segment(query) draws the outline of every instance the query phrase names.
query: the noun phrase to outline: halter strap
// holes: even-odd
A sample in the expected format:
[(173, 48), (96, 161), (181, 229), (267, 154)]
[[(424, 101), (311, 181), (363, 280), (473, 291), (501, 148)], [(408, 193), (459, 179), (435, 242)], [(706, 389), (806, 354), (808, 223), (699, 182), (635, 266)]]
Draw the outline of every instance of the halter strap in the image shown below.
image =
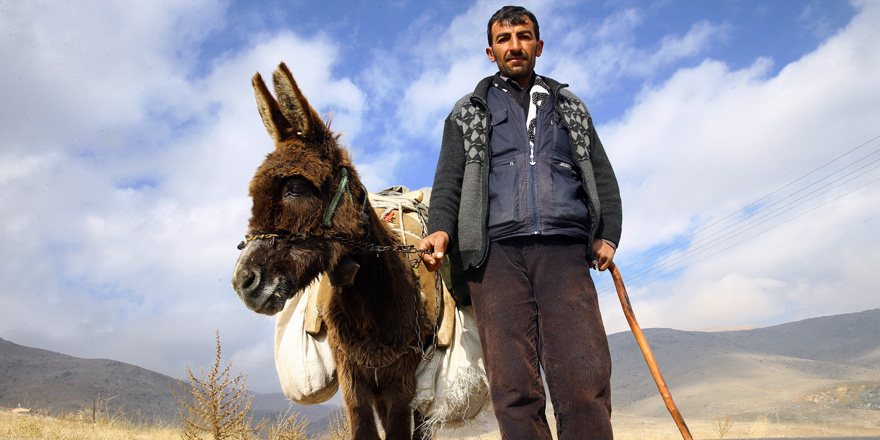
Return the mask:
[(341, 170), (340, 182), (336, 192), (331, 200), (330, 205), (324, 217), (322, 225), (325, 228), (330, 228), (332, 225), (332, 219), (338, 207), (339, 202), (343, 193), (348, 193), (351, 199), (351, 194), (349, 188), (349, 176), (347, 168), (343, 167)]
[[(332, 225), (332, 221), (343, 193), (347, 193), (351, 201), (352, 199), (349, 182), (350, 182), (348, 168), (342, 167), (339, 185), (324, 216), (321, 227), (317, 227), (308, 233), (304, 234), (264, 234), (248, 236), (238, 245), (238, 249), (242, 250), (247, 243), (254, 240), (261, 240), (279, 238), (294, 238), (321, 237), (326, 235), (325, 229), (329, 229)], [(338, 240), (339, 237), (332, 237)]]

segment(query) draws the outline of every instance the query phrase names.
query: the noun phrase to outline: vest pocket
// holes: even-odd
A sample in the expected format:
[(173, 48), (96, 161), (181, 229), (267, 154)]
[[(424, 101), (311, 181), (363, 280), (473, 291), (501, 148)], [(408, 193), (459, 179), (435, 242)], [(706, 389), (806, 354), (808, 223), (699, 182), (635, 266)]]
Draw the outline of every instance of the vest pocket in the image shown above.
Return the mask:
[(554, 218), (563, 224), (557, 226), (576, 226), (583, 228), (588, 225), (589, 215), (586, 203), (586, 193), (577, 166), (569, 162), (555, 158), (551, 160), (551, 173), (553, 208)]
[(512, 126), (512, 121), (509, 120), (507, 109), (503, 109), (491, 113), (491, 132), (490, 141), (492, 158), (509, 155), (512, 151), (516, 151), (521, 143), (517, 135), (518, 131)]
[(571, 157), (571, 145), (569, 139), (569, 133), (561, 121), (559, 114), (554, 112), (550, 119), (550, 129), (552, 132), (552, 148), (556, 154), (560, 154), (564, 157)]
[(510, 154), (492, 159), (489, 177), (489, 208), (487, 225), (490, 230), (504, 229), (504, 227), (515, 224), (519, 219), (517, 215), (519, 211), (518, 189), (519, 169), (521, 162), (520, 154)]

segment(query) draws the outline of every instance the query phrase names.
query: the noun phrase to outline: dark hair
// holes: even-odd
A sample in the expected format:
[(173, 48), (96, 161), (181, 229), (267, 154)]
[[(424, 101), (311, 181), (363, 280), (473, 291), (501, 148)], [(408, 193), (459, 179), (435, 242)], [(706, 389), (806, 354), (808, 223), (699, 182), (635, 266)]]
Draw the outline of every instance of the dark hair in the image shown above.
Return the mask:
[(527, 21), (531, 21), (534, 25), (535, 39), (540, 41), (540, 35), (538, 22), (533, 13), (521, 6), (504, 6), (495, 13), (489, 20), (487, 28), (487, 37), (489, 46), (492, 46), (492, 26), (496, 21), (501, 25), (524, 25)]

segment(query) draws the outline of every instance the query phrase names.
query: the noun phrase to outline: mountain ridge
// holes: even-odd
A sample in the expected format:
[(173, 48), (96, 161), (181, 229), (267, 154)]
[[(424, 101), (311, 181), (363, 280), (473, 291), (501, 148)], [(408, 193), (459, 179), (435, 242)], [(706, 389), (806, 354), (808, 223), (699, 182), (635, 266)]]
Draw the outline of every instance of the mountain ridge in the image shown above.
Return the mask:
[[(83, 359), (47, 350), (19, 345), (0, 337), (0, 407), (12, 408), (19, 405), (36, 409), (42, 409), (54, 413), (67, 413), (81, 411), (90, 411), (93, 403), (105, 405), (110, 414), (119, 414), (136, 421), (166, 423), (173, 423), (178, 417), (178, 404), (171, 391), (172, 386), (179, 395), (187, 394), (180, 387), (176, 378), (130, 364), (108, 359)], [(326, 405), (315, 405), (309, 406), (293, 404), (281, 392), (265, 394), (250, 392), (254, 398), (252, 409), (256, 419), (273, 416), (290, 410), (313, 422), (322, 422), (333, 407)], [(310, 430), (323, 428), (324, 424), (313, 426)]]
[[(864, 417), (878, 417), (880, 406), (872, 392), (880, 383), (880, 308), (861, 312), (812, 318), (774, 326), (727, 332), (692, 332), (668, 329), (648, 329), (644, 332), (666, 381), (682, 413), (697, 418), (710, 419), (720, 414), (738, 414), (743, 417), (770, 414), (781, 419), (827, 419), (834, 410), (841, 413), (833, 416), (851, 417), (839, 411), (868, 411)], [(608, 336), (612, 348), (612, 402), (616, 411), (647, 416), (662, 416), (667, 412), (632, 335), (622, 332)], [(831, 395), (842, 386), (861, 390), (852, 398), (861, 403), (845, 408), (814, 396)]]
[[(860, 417), (880, 420), (880, 308), (862, 312), (814, 318), (773, 326), (745, 330), (708, 332), (650, 328), (644, 332), (678, 406), (685, 417), (709, 419), (723, 413), (745, 418), (771, 414), (783, 420), (811, 420)], [(0, 407), (14, 407), (19, 404), (59, 412), (74, 412), (88, 407), (94, 400), (106, 400), (109, 409), (138, 420), (170, 422), (176, 419), (178, 405), (168, 387), (177, 385), (176, 379), (129, 364), (108, 359), (81, 359), (0, 339)], [(612, 402), (615, 413), (664, 418), (666, 410), (636, 342), (628, 331), (609, 335), (613, 363)], [(281, 393), (253, 394), (255, 398), (253, 407), (257, 417), (287, 411), (289, 402)], [(311, 422), (310, 429), (321, 429), (331, 408), (325, 405), (292, 405), (292, 409)]]

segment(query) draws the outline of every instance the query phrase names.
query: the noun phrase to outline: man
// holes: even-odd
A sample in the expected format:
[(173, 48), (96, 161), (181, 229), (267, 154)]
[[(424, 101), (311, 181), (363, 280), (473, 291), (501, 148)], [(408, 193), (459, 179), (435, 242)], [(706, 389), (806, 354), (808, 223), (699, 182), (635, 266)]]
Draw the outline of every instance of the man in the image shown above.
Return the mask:
[(429, 235), (421, 240), (422, 260), (430, 270), (438, 270), (448, 249), (464, 279), (475, 311), (496, 418), (504, 439), (551, 439), (546, 419), (544, 389), (540, 368), (544, 371), (555, 413), (558, 439), (611, 439), (610, 358), (595, 289), (588, 270), (594, 265), (600, 270), (608, 269), (620, 237), (622, 215), (618, 184), (585, 105), (562, 84), (534, 73), (536, 59), (544, 50), (536, 17), (524, 8), (507, 6), (493, 14), (487, 28), (489, 61), (496, 63), (500, 72), (481, 81), (472, 93), (459, 100), (445, 121), (443, 140), (430, 201)]

